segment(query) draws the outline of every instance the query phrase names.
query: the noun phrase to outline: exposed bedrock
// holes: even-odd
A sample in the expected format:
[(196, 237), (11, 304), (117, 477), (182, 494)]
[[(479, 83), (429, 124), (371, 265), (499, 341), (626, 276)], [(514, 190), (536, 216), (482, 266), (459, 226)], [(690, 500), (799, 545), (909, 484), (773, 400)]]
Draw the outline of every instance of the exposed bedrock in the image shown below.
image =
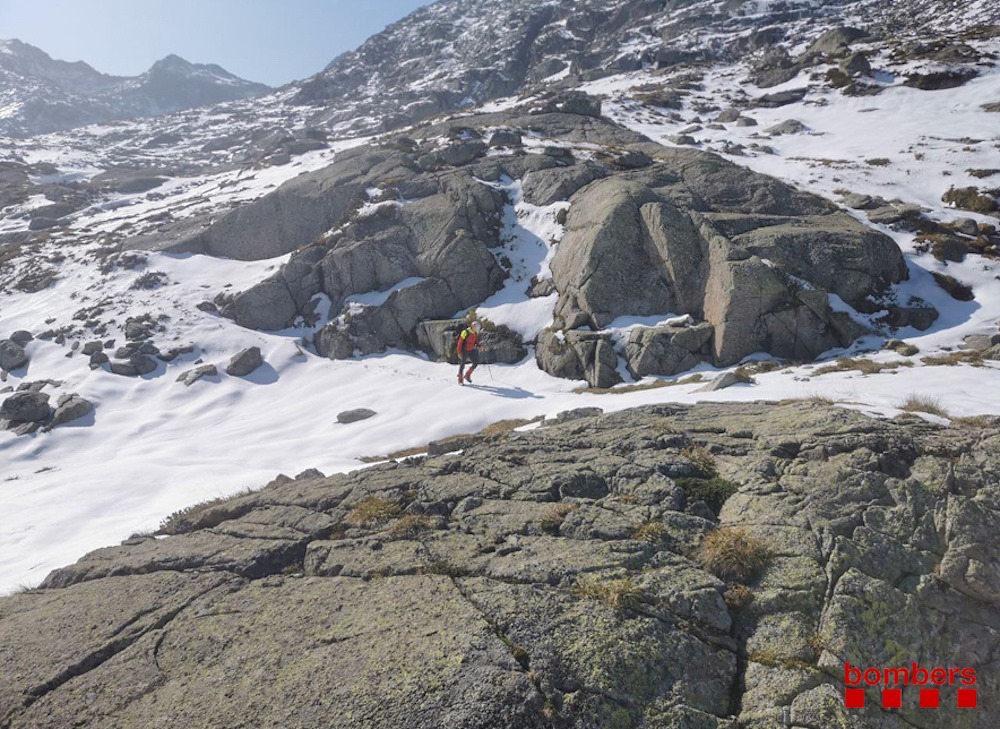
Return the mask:
[[(992, 729), (995, 717), (986, 709), (1000, 698), (997, 648), (1000, 643), (1000, 553), (997, 546), (1000, 439), (997, 428), (949, 429), (912, 418), (884, 422), (824, 404), (747, 404), (648, 407), (616, 413), (569, 412), (534, 431), (465, 436), (463, 452), (385, 464), (328, 479), (314, 470), (276, 480), (257, 492), (187, 510), (169, 520), (165, 538), (136, 537), (50, 574), (41, 588), (0, 599), (0, 724), (6, 729), (175, 725), (436, 729), (440, 727), (755, 729), (799, 728), (908, 729), (914, 726)], [(916, 687), (905, 687), (903, 710), (882, 710), (879, 690), (867, 691), (866, 709), (844, 709), (844, 661), (856, 667), (970, 667), (976, 670), (979, 710), (956, 709), (954, 686), (943, 686), (940, 709), (917, 709)], [(719, 562), (727, 534), (743, 540), (754, 552)]]

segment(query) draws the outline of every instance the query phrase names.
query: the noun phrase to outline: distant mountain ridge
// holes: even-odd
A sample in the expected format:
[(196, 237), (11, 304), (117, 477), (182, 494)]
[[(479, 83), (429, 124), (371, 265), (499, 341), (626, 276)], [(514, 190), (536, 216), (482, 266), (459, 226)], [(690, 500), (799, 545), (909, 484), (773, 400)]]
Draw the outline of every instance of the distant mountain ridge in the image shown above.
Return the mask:
[(257, 96), (271, 90), (267, 86), (237, 77), (216, 64), (193, 64), (173, 54), (155, 63), (147, 72), (135, 77), (114, 76), (101, 73), (83, 61), (69, 62), (54, 59), (42, 50), (19, 40), (0, 41), (0, 134), (18, 137), (63, 130), (85, 125), (129, 118), (155, 116), (189, 108)]

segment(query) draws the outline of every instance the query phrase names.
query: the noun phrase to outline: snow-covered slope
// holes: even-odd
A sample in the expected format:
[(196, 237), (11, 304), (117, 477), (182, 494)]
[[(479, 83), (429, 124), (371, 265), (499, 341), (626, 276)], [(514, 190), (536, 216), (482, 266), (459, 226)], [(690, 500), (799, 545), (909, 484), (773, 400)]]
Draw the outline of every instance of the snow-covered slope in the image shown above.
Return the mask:
[[(983, 241), (960, 257), (936, 255), (928, 225), (889, 224), (885, 205), (851, 212), (892, 236), (904, 251), (911, 276), (895, 292), (901, 302), (917, 296), (942, 312), (930, 329), (901, 328), (859, 341), (849, 353), (892, 368), (822, 372), (832, 363), (786, 364), (754, 374), (755, 384), (698, 393), (711, 370), (642, 381), (653, 387), (609, 393), (575, 392), (584, 384), (550, 378), (533, 361), (477, 369), (474, 387), (457, 387), (454, 368), (405, 351), (334, 362), (300, 347), (312, 327), (269, 333), (249, 331), (196, 305), (221, 289), (239, 290), (277, 268), (285, 258), (247, 263), (198, 256), (120, 252), (123, 244), (170, 221), (211, 217), (263, 194), (298, 174), (328, 164), (341, 150), (364, 141), (333, 138), (404, 124), (378, 105), (444, 97), (413, 117), (444, 110), (458, 118), (483, 103), (502, 108), (549, 85), (572, 86), (603, 96), (607, 116), (661, 143), (695, 145), (841, 203), (867, 196), (921, 207), (925, 220), (947, 225), (964, 218), (996, 227), (996, 215), (958, 210), (941, 199), (951, 187), (1000, 188), (1000, 115), (987, 108), (1000, 102), (1000, 36), (982, 25), (999, 21), (991, 3), (714, 3), (445, 2), (420, 11), (332, 65), (310, 85), (270, 95), (252, 105), (239, 102), (128, 124), (107, 124), (0, 145), (5, 205), (0, 222), (0, 334), (65, 330), (63, 341), (36, 339), (27, 346), (31, 365), (11, 373), (0, 388), (46, 379), (51, 396), (76, 392), (96, 404), (92, 416), (31, 437), (0, 433), (0, 473), (5, 507), (0, 513), (0, 590), (36, 583), (50, 570), (92, 549), (151, 528), (173, 510), (313, 467), (328, 472), (358, 467), (360, 457), (390, 453), (507, 418), (532, 418), (586, 405), (612, 410), (649, 402), (824, 397), (879, 415), (895, 416), (911, 395), (936, 401), (950, 418), (999, 412), (999, 363), (970, 357), (953, 365), (929, 358), (956, 354), (969, 334), (1000, 334), (1000, 275), (994, 234), (976, 232)], [(138, 379), (87, 368), (73, 342), (88, 341), (77, 328), (95, 306), (116, 320), (100, 337), (123, 345), (126, 318), (146, 314), (162, 319), (172, 345), (197, 347)], [(519, 181), (509, 180), (505, 254), (522, 265), (521, 280), (545, 276), (549, 245), (559, 241), (558, 210), (528, 207), (519, 196)], [(873, 71), (853, 76), (852, 96), (828, 79), (850, 53), (814, 56), (776, 86), (754, 85), (769, 52), (782, 47), (794, 66), (826, 31), (842, 25), (864, 27), (871, 36), (851, 43), (851, 52), (864, 52)], [(528, 334), (546, 323), (545, 298), (525, 299), (513, 288), (482, 304), (492, 317)], [(223, 373), (232, 354), (259, 345), (268, 364), (245, 380)], [(956, 87), (927, 90), (906, 85), (910, 77), (970, 68), (977, 74)], [(932, 273), (945, 274), (973, 288), (974, 300), (957, 301), (935, 282)], [(219, 365), (219, 374), (185, 386), (175, 379), (200, 361)], [(338, 411), (368, 407), (378, 415), (346, 426), (335, 422)], [(153, 188), (129, 187), (122, 171), (159, 180)], [(881, 349), (890, 336), (919, 349), (914, 355)], [(941, 52), (962, 45), (973, 50), (972, 60), (951, 60)], [(773, 107), (773, 94), (801, 89), (800, 98)], [(73, 202), (64, 218), (44, 209), (60, 200)], [(53, 218), (59, 224), (29, 232), (37, 218)], [(52, 275), (49, 286), (31, 291), (41, 271)], [(588, 61), (583, 46), (608, 54)], [(407, 63), (407, 53), (431, 60)], [(569, 5), (585, 6), (570, 20)], [(733, 121), (716, 121), (729, 108)]]

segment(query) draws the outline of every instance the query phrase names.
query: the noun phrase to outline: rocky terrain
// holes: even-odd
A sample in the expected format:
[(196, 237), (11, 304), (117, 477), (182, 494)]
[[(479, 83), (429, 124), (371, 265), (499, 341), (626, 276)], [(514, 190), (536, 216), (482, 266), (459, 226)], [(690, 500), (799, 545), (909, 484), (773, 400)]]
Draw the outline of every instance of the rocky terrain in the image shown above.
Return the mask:
[[(554, 323), (536, 336), (538, 364), (549, 373), (606, 387), (621, 381), (612, 335), (595, 335), (621, 316), (688, 315), (684, 326), (633, 329), (625, 356), (633, 376), (672, 375), (704, 361), (724, 367), (760, 350), (791, 359), (811, 359), (871, 331), (830, 306), (830, 293), (866, 314), (881, 311), (891, 286), (908, 276), (900, 250), (890, 238), (867, 229), (826, 202), (702, 152), (663, 148), (636, 134), (602, 120), (598, 101), (569, 93), (509, 113), (464, 117), (461, 126), (446, 123), (422, 128), (413, 137), (389, 138), (379, 148), (361, 147), (340, 156), (329, 168), (311, 173), (189, 235), (161, 232), (132, 245), (246, 258), (269, 258), (298, 249), (280, 271), (250, 289), (220, 298), (221, 313), (250, 328), (278, 330), (314, 313), (317, 294), (334, 301), (333, 320), (315, 335), (317, 353), (336, 358), (380, 352), (389, 347), (416, 347), (432, 321), (479, 304), (501, 288), (513, 264), (504, 248), (501, 210), (512, 202), (497, 185), (504, 180), (519, 182), (524, 203), (538, 207), (561, 204), (566, 234), (551, 246), (551, 270), (513, 284), (532, 296), (554, 296)], [(886, 305), (893, 324), (919, 320), (925, 329), (938, 317), (932, 307)], [(417, 283), (392, 293), (383, 304), (352, 311), (351, 296), (386, 289), (415, 276)], [(450, 349), (431, 343), (431, 354)]]
[[(307, 81), (259, 96), (208, 105), (223, 71), (167, 58), (140, 80), (113, 79), (8, 43), (0, 67), (23, 90), (0, 147), (0, 594), (0, 728), (161, 725), (403, 727), (677, 727), (681, 729), (994, 729), (997, 696), (997, 515), (1000, 324), (1000, 13), (993, 3), (911, 0), (740, 2), (442, 0), (403, 19)], [(844, 708), (843, 665), (975, 667), (980, 709), (958, 709), (950, 686), (937, 710), (919, 709), (911, 687), (900, 710), (880, 710), (877, 689), (862, 710)], [(484, 365), (460, 388), (450, 365), (456, 331), (473, 313), (484, 322)], [(123, 122), (114, 109), (72, 105), (115, 88), (134, 116), (195, 107)], [(81, 116), (60, 120), (45, 100), (68, 102)]]
[(0, 42), (0, 135), (22, 137), (118, 120), (167, 114), (184, 109), (261, 95), (269, 91), (269, 87), (238, 78), (216, 65), (192, 64), (173, 54), (157, 62), (145, 73), (137, 77), (116, 77), (100, 73), (82, 61), (70, 63), (53, 59), (40, 49), (15, 39)]
[[(157, 536), (140, 535), (55, 571), (38, 588), (0, 600), (1, 725), (5, 728), (182, 724), (306, 727), (722, 727), (983, 728), (995, 726), (1000, 560), (996, 542), (1000, 444), (996, 423), (948, 429), (911, 417), (887, 422), (815, 402), (649, 407), (602, 416), (596, 411), (566, 412), (530, 432), (505, 430), (430, 444), (430, 454), (329, 478), (314, 470), (278, 478), (258, 492), (196, 506), (167, 519)], [(956, 709), (952, 689), (945, 687), (940, 710), (917, 709), (915, 689), (905, 689), (903, 709), (881, 711), (876, 690), (863, 711), (843, 708), (843, 661), (862, 666), (928, 665), (976, 667), (979, 710)]]

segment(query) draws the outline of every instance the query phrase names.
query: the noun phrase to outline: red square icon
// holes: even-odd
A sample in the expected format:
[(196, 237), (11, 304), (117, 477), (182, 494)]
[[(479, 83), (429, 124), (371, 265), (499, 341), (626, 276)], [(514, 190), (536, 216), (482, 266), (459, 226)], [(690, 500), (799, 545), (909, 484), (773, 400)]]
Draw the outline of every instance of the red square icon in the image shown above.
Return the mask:
[(940, 704), (940, 693), (938, 689), (920, 689), (919, 702), (920, 708), (939, 708)]
[(977, 689), (958, 689), (957, 694), (957, 708), (976, 708), (977, 704)]
[(863, 689), (845, 689), (845, 708), (863, 708), (865, 704), (865, 694)]
[(901, 708), (902, 700), (902, 689), (883, 689), (882, 694), (882, 708)]

